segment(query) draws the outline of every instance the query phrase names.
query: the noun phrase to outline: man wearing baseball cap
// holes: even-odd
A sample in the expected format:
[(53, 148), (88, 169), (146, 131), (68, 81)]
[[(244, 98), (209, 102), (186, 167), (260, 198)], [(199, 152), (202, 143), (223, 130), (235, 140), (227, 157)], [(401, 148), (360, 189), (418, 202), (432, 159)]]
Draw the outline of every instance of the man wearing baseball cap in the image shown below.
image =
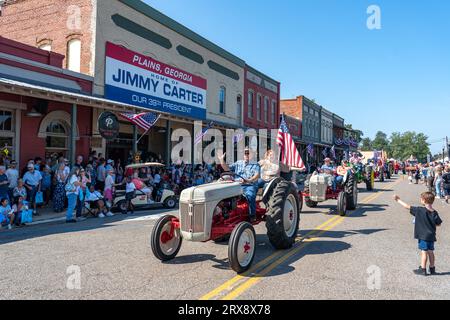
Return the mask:
[(23, 177), (23, 181), (24, 181), (28, 196), (27, 201), (33, 205), (33, 214), (35, 215), (39, 215), (37, 214), (36, 205), (36, 200), (35, 202), (36, 193), (40, 191), (42, 176), (39, 171), (35, 170), (35, 166), (31, 163), (29, 163), (27, 167), (29, 171), (25, 173)]
[(257, 162), (251, 161), (252, 154), (250, 150), (247, 146), (244, 151), (244, 160), (240, 160), (229, 166), (225, 161), (225, 154), (218, 156), (220, 163), (224, 171), (229, 172), (234, 172), (236, 175), (240, 175), (234, 179), (242, 184), (243, 193), (247, 200), (249, 204), (249, 217), (251, 222), (254, 222), (256, 218), (256, 197), (258, 189), (257, 183), (260, 176), (260, 166)]
[(14, 159), (10, 164), (8, 169), (6, 171), (6, 175), (8, 179), (9, 185), (9, 197), (11, 201), (13, 198), (13, 192), (14, 188), (16, 188), (18, 184), (19, 175), (19, 171), (17, 169), (17, 163)]

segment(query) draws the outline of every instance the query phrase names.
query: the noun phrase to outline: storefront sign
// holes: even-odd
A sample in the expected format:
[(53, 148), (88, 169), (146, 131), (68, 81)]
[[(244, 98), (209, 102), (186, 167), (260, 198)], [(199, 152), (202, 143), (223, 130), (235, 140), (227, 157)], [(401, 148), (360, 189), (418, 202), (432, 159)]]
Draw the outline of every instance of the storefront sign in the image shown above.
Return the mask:
[(129, 50), (111, 43), (107, 43), (106, 50), (105, 98), (154, 110), (204, 120), (206, 116), (206, 104), (207, 80), (160, 62), (154, 59)]
[(98, 129), (101, 136), (106, 139), (109, 140), (115, 139), (119, 135), (119, 131), (120, 127), (118, 119), (116, 115), (110, 112), (104, 112), (99, 116), (98, 123)]

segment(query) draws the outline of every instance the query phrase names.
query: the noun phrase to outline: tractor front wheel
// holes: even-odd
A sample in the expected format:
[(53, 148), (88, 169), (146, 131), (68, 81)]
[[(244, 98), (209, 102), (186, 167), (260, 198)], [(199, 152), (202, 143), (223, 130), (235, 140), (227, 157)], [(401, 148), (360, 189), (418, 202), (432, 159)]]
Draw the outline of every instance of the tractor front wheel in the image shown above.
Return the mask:
[(182, 239), (180, 229), (176, 228), (173, 223), (173, 221), (178, 219), (172, 215), (168, 215), (160, 218), (157, 222), (152, 232), (151, 237), (151, 246), (153, 253), (155, 257), (162, 261), (168, 261), (174, 259), (178, 253), (181, 247), (182, 243)]
[[(305, 196), (304, 199), (306, 206), (310, 208), (316, 208), (318, 206), (318, 202), (312, 201), (310, 197), (309, 196)], [(304, 192), (306, 194), (310, 194), (310, 189), (307, 187), (305, 187)]]
[(347, 212), (347, 194), (343, 191), (339, 193), (337, 204), (337, 210), (339, 215), (341, 216), (345, 216)]
[(250, 268), (252, 263), (255, 256), (256, 242), (256, 236), (255, 231), (253, 227), (250, 223), (246, 222), (240, 222), (234, 229), (230, 237), (228, 254), (229, 258), (230, 267), (236, 272), (240, 274), (246, 271)]
[(298, 232), (300, 217), (300, 202), (296, 188), (289, 181), (281, 181), (276, 187), (268, 204), (268, 208), (266, 216), (266, 221), (267, 233), (269, 240), (274, 247), (281, 250), (290, 248), (294, 244)]
[(345, 189), (345, 191), (347, 195), (347, 209), (350, 210), (354, 210), (357, 208), (358, 198), (358, 187), (354, 176), (350, 176), (347, 182)]

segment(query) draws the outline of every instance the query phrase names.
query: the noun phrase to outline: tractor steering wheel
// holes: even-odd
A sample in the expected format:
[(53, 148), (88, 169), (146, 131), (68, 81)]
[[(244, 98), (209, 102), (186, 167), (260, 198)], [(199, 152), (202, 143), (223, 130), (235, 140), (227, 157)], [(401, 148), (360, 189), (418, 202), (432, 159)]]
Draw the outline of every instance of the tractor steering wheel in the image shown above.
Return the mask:
[(224, 177), (229, 176), (236, 178), (234, 177), (236, 177), (241, 179), (245, 181), (244, 182), (248, 179), (246, 179), (240, 175), (233, 172), (223, 172), (220, 176), (220, 178), (222, 181), (226, 181), (230, 179), (224, 179)]

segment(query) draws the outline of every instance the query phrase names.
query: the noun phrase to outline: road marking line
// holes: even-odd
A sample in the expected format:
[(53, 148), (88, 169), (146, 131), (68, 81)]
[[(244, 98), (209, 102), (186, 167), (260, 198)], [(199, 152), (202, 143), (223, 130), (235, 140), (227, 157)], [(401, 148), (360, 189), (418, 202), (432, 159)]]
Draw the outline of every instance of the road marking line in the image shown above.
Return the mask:
[[(208, 300), (218, 295), (223, 291), (232, 289), (232, 285), (241, 280), (246, 278), (268, 263), (272, 260), (277, 258), (282, 255), (283, 255), (284, 251), (277, 251), (272, 254), (261, 261), (255, 265), (249, 270), (241, 275), (237, 275), (220, 286), (200, 298), (199, 300)], [(339, 218), (339, 216), (335, 216), (329, 219), (309, 232), (303, 236), (297, 237), (295, 243), (299, 243), (304, 239), (312, 235), (322, 228), (335, 220)]]
[(278, 266), (291, 257), (300, 251), (319, 238), (319, 236), (333, 228), (339, 224), (344, 220), (344, 217), (340, 217), (337, 221), (322, 230), (313, 238), (308, 239), (303, 243), (299, 246), (292, 250), (291, 250), (277, 260), (272, 263), (260, 272), (226, 295), (220, 300), (233, 300), (251, 287), (259, 282), (264, 279), (263, 277), (269, 273)]
[[(297, 253), (303, 249), (310, 243), (316, 241), (319, 237), (321, 235), (327, 231), (335, 227), (345, 220), (346, 216), (342, 217), (337, 216), (335, 219), (329, 219), (332, 220), (337, 220), (330, 224), (322, 230), (314, 230), (318, 233), (312, 238), (304, 240), (304, 243), (290, 250), (275, 261), (253, 276), (242, 284), (235, 288), (230, 291), (227, 295), (222, 298), (222, 300), (231, 300), (236, 298), (251, 287), (256, 284), (263, 279), (263, 277), (272, 271), (276, 267), (280, 265), (290, 257)], [(373, 194), (365, 199), (360, 203), (369, 203), (382, 195), (390, 188), (391, 188), (401, 181), (397, 181), (390, 184), (381, 189), (383, 191)], [(205, 297), (210, 296), (208, 299), (219, 295), (223, 290), (214, 290), (210, 293), (201, 298), (206, 301)], [(358, 211), (358, 209), (353, 212), (348, 215), (351, 215)], [(237, 277), (241, 279), (245, 277), (242, 275)], [(228, 291), (230, 288), (228, 285), (227, 287)], [(212, 295), (213, 292), (217, 294)], [(233, 282), (234, 284), (237, 280)], [(218, 288), (217, 289), (221, 288), (222, 286)]]

